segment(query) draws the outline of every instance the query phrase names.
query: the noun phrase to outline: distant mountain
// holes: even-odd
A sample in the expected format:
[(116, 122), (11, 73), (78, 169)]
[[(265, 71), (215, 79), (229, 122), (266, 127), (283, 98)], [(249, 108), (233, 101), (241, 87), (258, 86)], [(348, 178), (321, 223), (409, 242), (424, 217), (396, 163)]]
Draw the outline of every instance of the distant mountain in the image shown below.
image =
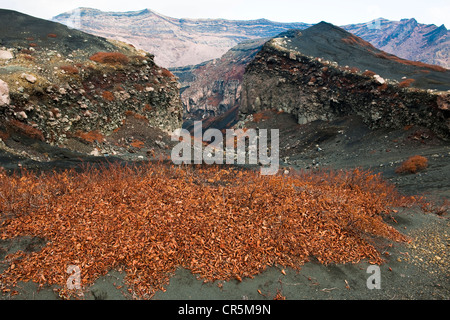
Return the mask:
[(247, 21), (237, 21), (221, 19), (177, 19), (162, 15), (148, 9), (131, 12), (103, 12), (99, 10), (87, 8), (80, 8), (55, 16), (53, 20), (96, 35), (128, 42), (155, 55), (155, 62), (165, 67), (175, 67), (198, 64), (221, 56), (237, 44), (245, 40), (266, 37), (272, 37), (284, 31), (291, 29), (304, 29), (311, 25), (303, 23), (279, 23), (263, 19)]
[(445, 67), (450, 68), (450, 32), (443, 24), (439, 27), (432, 24), (428, 25), (419, 23), (414, 19), (404, 19), (400, 21), (391, 21), (384, 19), (378, 19), (370, 22), (352, 25), (343, 26), (344, 29), (366, 40), (379, 49), (409, 60), (420, 61)]
[[(139, 11), (125, 12), (104, 12), (96, 9), (84, 8), (80, 8), (55, 16), (53, 20), (89, 33), (130, 43), (155, 55), (155, 62), (165, 67), (177, 67), (197, 64), (213, 59), (219, 58), (230, 49), (242, 41), (260, 38), (273, 37), (284, 31), (291, 29), (306, 29), (313, 25), (304, 23), (283, 23), (275, 22), (264, 19), (246, 21), (218, 19), (180, 19), (168, 17), (147, 9)], [(384, 19), (378, 19), (367, 23), (343, 26), (343, 28), (369, 42), (377, 48), (405, 59), (424, 62), (450, 68), (449, 31), (443, 26), (427, 25), (418, 23), (415, 19), (407, 19), (399, 21), (391, 21)]]

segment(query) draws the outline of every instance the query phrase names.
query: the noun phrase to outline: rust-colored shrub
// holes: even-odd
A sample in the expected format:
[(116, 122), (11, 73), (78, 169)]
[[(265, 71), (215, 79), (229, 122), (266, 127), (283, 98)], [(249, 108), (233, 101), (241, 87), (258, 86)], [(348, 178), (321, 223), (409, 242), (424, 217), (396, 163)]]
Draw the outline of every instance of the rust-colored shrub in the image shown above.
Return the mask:
[(131, 142), (131, 146), (138, 149), (142, 149), (145, 145), (144, 142), (143, 142), (139, 140), (136, 139)]
[(378, 87), (378, 91), (382, 92), (386, 90), (388, 88), (388, 84), (386, 82), (382, 84)]
[(112, 92), (108, 91), (103, 91), (102, 96), (104, 100), (111, 102), (115, 100), (114, 94)]
[(14, 119), (9, 121), (7, 125), (13, 130), (24, 135), (34, 139), (37, 139), (43, 141), (45, 140), (44, 136), (42, 131), (27, 124), (17, 120)]
[(407, 79), (399, 83), (399, 87), (402, 88), (406, 88), (410, 87), (413, 82), (415, 82), (415, 80), (413, 79)]
[(428, 166), (428, 159), (422, 156), (417, 155), (412, 157), (411, 157), (407, 160), (401, 164), (402, 165), (398, 167), (395, 172), (398, 174), (405, 174), (409, 173), (413, 174), (423, 170), (427, 168)]
[(3, 132), (5, 131), (0, 130), (0, 138), (3, 142), (4, 141), (8, 140), (10, 136), (8, 132)]
[(67, 65), (63, 65), (63, 66), (58, 67), (65, 72), (69, 74), (75, 75), (73, 74), (78, 74), (79, 72), (78, 68), (74, 67), (76, 66)]
[(95, 131), (86, 132), (78, 131), (75, 133), (75, 137), (76, 136), (87, 142), (92, 143), (95, 141), (96, 141), (100, 142), (104, 140), (104, 136), (97, 130), (93, 130)]
[(376, 246), (380, 239), (403, 242), (409, 240), (382, 220), (393, 213), (392, 208), (410, 204), (411, 200), (400, 196), (395, 189), (378, 175), (359, 170), (343, 171), (321, 171), (309, 173), (291, 171), (289, 175), (262, 176), (251, 170), (211, 166), (203, 167), (177, 167), (155, 163), (133, 167), (112, 164), (108, 167), (37, 174), (25, 171), (10, 176), (0, 170), (0, 200), (0, 214), (3, 222), (0, 226), (0, 239), (6, 240), (21, 236), (37, 237), (46, 239), (44, 248), (31, 254), (21, 251), (5, 256), (5, 269), (0, 276), (0, 289), (7, 292), (20, 282), (34, 281), (41, 287), (45, 285), (55, 285), (61, 297), (69, 297), (71, 293), (67, 288), (67, 266), (72, 264), (81, 267), (81, 289), (88, 288), (93, 282), (113, 269), (124, 270), (126, 283), (135, 297), (150, 298), (167, 284), (172, 274), (179, 268), (186, 268), (205, 281), (227, 280), (251, 277), (274, 265), (297, 270), (313, 257), (321, 263), (356, 263), (362, 260), (379, 264), (383, 262), (383, 256)]
[(130, 110), (126, 110), (128, 111), (125, 111), (125, 116), (130, 117), (132, 117), (139, 120), (143, 120), (147, 122), (149, 121), (147, 117), (143, 115), (142, 115)]
[(173, 78), (174, 78), (174, 76), (169, 70), (165, 68), (161, 68), (162, 73), (161, 73), (164, 77)]
[(33, 51), (28, 49), (24, 49), (26, 48), (22, 49), (21, 48), (20, 53), (31, 55), (29, 54), (33, 54)]
[(253, 121), (256, 123), (258, 123), (262, 121), (262, 120), (266, 120), (269, 119), (269, 116), (263, 112), (261, 112), (253, 114)]
[(126, 55), (119, 52), (99, 52), (88, 58), (91, 60), (99, 63), (108, 64), (120, 64), (124, 65), (129, 63), (129, 59)]
[(394, 55), (386, 53), (387, 52), (380, 52), (375, 54), (377, 57), (388, 60), (395, 61), (402, 64), (407, 65), (415, 66), (417, 67), (424, 68), (438, 72), (446, 72), (449, 70), (445, 68), (440, 66), (428, 64), (418, 61), (405, 60)]
[(368, 77), (372, 77), (376, 75), (376, 73), (372, 71), (368, 70), (363, 73), (361, 74), (364, 76)]

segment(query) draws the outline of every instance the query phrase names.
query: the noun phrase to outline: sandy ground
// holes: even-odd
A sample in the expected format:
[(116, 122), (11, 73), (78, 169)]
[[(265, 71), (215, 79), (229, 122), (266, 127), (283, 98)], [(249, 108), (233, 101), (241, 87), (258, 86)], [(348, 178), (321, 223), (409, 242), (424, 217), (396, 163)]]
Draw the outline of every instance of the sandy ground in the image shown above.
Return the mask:
[[(186, 270), (180, 268), (172, 278), (165, 292), (157, 292), (153, 300), (273, 300), (277, 295), (292, 300), (450, 300), (450, 259), (448, 255), (450, 243), (450, 222), (447, 214), (424, 213), (417, 209), (400, 210), (395, 221), (389, 222), (398, 230), (411, 238), (411, 244), (379, 244), (386, 262), (380, 268), (381, 289), (368, 289), (366, 280), (372, 275), (367, 272), (368, 264), (364, 262), (356, 264), (326, 266), (313, 261), (306, 263), (299, 271), (273, 266), (251, 279), (245, 279), (241, 282), (236, 281), (204, 283)], [(439, 203), (450, 198), (450, 143), (442, 141), (420, 128), (410, 128), (399, 130), (381, 130), (371, 131), (356, 119), (346, 119), (333, 123), (317, 123), (307, 126), (299, 126), (287, 115), (280, 115), (250, 126), (262, 128), (280, 127), (282, 164), (289, 168), (310, 169), (317, 167), (349, 168), (361, 167), (382, 173), (384, 177), (397, 185), (400, 191), (406, 194), (423, 194)], [(113, 270), (87, 289), (82, 299), (91, 300), (95, 299), (110, 300), (133, 299), (124, 283), (124, 274)], [(12, 297), (2, 294), (1, 299), (51, 300), (59, 298), (52, 288), (37, 289), (35, 283), (20, 283), (17, 289), (20, 293)], [(0, 259), (18, 250), (34, 251), (39, 250), (42, 240), (30, 238), (21, 238), (0, 242)], [(395, 168), (410, 156), (418, 154), (425, 156), (429, 159), (429, 168), (422, 173), (401, 176), (395, 173)], [(4, 165), (18, 160), (3, 153), (0, 159)], [(66, 159), (62, 167), (72, 166), (77, 164)], [(0, 272), (6, 267), (0, 264)]]

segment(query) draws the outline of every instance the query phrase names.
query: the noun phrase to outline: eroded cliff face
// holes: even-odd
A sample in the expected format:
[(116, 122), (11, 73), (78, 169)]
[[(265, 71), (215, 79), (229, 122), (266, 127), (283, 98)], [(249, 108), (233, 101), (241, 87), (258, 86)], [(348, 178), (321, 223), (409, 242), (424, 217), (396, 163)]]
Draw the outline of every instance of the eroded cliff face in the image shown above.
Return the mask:
[[(182, 108), (179, 93), (179, 85), (175, 76), (167, 70), (156, 65), (152, 55), (126, 44), (89, 35), (52, 22), (45, 21), (16, 13), (10, 13), (2, 23), (17, 24), (17, 34), (8, 34), (9, 39), (4, 44), (2, 51), (7, 59), (0, 59), (0, 78), (3, 84), (2, 103), (0, 107), (0, 137), (6, 150), (20, 149), (18, 145), (29, 139), (40, 141), (52, 146), (65, 148), (78, 152), (97, 155), (106, 154), (120, 155), (128, 152), (132, 148), (137, 151), (154, 143), (152, 135), (160, 136), (161, 143), (165, 135), (182, 126)], [(26, 157), (37, 152), (25, 149), (23, 153)], [(140, 127), (140, 132), (131, 133), (130, 128)], [(47, 160), (41, 155), (36, 155), (36, 160)], [(78, 42), (82, 44), (71, 49)]]
[[(243, 116), (270, 109), (286, 112), (294, 115), (300, 125), (319, 120), (329, 121), (345, 115), (359, 115), (370, 128), (401, 128), (408, 125), (419, 125), (430, 129), (443, 138), (450, 138), (450, 113), (448, 109), (449, 93), (445, 91), (429, 90), (409, 87), (415, 79), (387, 80), (370, 70), (361, 70), (354, 65), (344, 67), (335, 62), (302, 53), (315, 50), (317, 46), (313, 45), (310, 49), (297, 40), (302, 37), (307, 37), (302, 40), (308, 42), (308, 36), (299, 31), (294, 31), (267, 42), (247, 68), (244, 76), (240, 110)], [(327, 43), (333, 38), (334, 26), (324, 24), (318, 27)], [(371, 57), (381, 53), (361, 42), (366, 48), (364, 53), (359, 43), (355, 48), (359, 50), (357, 55), (360, 60), (366, 54)], [(430, 75), (434, 66), (420, 65), (420, 68)], [(448, 79), (448, 70), (439, 69), (438, 76)], [(352, 54), (349, 50), (344, 56), (348, 58)], [(340, 38), (344, 30), (338, 30)], [(369, 62), (376, 66), (376, 60)], [(399, 63), (401, 69), (405, 63)], [(399, 70), (398, 74), (402, 74), (403, 69)], [(408, 70), (414, 66), (407, 65)], [(391, 66), (390, 73), (395, 72)], [(343, 40), (337, 37), (336, 41)], [(335, 50), (341, 51), (342, 47)]]
[(171, 70), (179, 79), (181, 86), (181, 100), (183, 105), (185, 120), (199, 120), (211, 117), (216, 117), (222, 115), (231, 109), (238, 107), (240, 102), (243, 76), (247, 65), (251, 62), (263, 45), (268, 39), (258, 39), (256, 40), (246, 41), (233, 48), (220, 58), (213, 60), (194, 66), (179, 68), (172, 68)]

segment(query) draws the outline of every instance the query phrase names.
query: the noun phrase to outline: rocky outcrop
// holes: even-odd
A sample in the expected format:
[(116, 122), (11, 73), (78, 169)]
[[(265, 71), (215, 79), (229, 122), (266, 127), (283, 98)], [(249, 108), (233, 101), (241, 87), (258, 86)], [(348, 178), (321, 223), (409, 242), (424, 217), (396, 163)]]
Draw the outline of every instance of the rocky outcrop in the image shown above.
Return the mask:
[[(267, 42), (247, 68), (244, 77), (240, 110), (243, 115), (256, 113), (262, 110), (272, 109), (286, 112), (294, 115), (300, 125), (319, 120), (333, 120), (344, 115), (360, 115), (371, 128), (400, 128), (407, 125), (419, 125), (429, 128), (442, 137), (450, 138), (450, 115), (445, 103), (448, 99), (449, 92), (427, 90), (408, 87), (413, 81), (387, 79), (372, 71), (357, 68), (368, 64), (376, 66), (379, 58), (378, 64), (388, 67), (391, 75), (401, 76), (404, 69), (413, 70), (413, 65), (400, 61), (393, 62), (376, 56), (381, 53), (357, 37), (351, 39), (351, 43), (342, 40), (352, 36), (343, 30), (326, 23), (322, 23), (305, 31), (291, 31)], [(335, 53), (333, 61), (306, 54), (320, 50), (328, 52), (324, 44), (331, 45)], [(353, 56), (358, 57), (353, 65), (342, 65), (336, 62)], [(446, 69), (437, 71), (440, 77), (449, 80), (449, 73)], [(428, 74), (432, 73), (433, 66), (429, 66)], [(316, 37), (318, 31), (323, 41)]]
[[(136, 142), (136, 137), (120, 135), (131, 144), (142, 147), (146, 142), (145, 131), (158, 130), (162, 136), (182, 126), (182, 109), (179, 93), (179, 87), (176, 77), (166, 69), (160, 67), (155, 64), (152, 55), (126, 44), (95, 37), (54, 23), (22, 15), (21, 19), (16, 19), (27, 25), (28, 31), (25, 37), (22, 33), (16, 35), (15, 46), (7, 48), (15, 57), (6, 61), (0, 60), (0, 76), (2, 80), (0, 87), (3, 106), (0, 110), (0, 137), (6, 138), (14, 134), (42, 141), (50, 145), (67, 148), (79, 152), (91, 153), (94, 146), (99, 154), (105, 153), (114, 154), (121, 152), (120, 141), (109, 140), (130, 122), (136, 120), (142, 123), (142, 141)], [(88, 42), (93, 42), (93, 46), (70, 50), (73, 38), (84, 43), (82, 36)], [(11, 18), (0, 22), (14, 24), (15, 19)], [(14, 35), (8, 34), (10, 44)], [(34, 39), (39, 39), (39, 42), (32, 46)], [(20, 14), (11, 12), (11, 17)]]

